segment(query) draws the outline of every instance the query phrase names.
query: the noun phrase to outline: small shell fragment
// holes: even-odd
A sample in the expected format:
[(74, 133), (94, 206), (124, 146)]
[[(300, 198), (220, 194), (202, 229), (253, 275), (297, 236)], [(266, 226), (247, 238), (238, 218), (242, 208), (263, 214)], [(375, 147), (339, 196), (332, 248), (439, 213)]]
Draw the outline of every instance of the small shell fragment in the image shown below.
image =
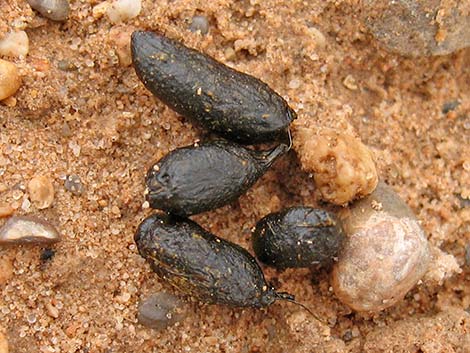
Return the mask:
[(48, 244), (60, 241), (60, 236), (56, 228), (51, 224), (46, 221), (33, 216), (12, 216), (0, 229), (0, 245), (5, 244)]

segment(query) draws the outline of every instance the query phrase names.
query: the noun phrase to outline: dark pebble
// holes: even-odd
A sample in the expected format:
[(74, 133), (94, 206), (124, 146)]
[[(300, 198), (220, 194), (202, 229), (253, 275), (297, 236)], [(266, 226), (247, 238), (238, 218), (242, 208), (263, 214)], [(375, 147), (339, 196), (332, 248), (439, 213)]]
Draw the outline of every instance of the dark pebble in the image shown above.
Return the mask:
[(442, 109), (442, 113), (445, 114), (449, 113), (451, 111), (455, 110), (460, 104), (460, 102), (458, 101), (451, 101), (443, 104)]
[(52, 259), (55, 254), (55, 252), (54, 250), (49, 248), (45, 248), (41, 253), (40, 258), (41, 261), (45, 262), (51, 259)]
[(79, 176), (74, 174), (67, 176), (66, 181), (65, 179), (64, 185), (65, 189), (69, 191), (73, 194), (76, 195), (80, 195), (83, 193), (84, 189), (83, 184), (82, 184)]

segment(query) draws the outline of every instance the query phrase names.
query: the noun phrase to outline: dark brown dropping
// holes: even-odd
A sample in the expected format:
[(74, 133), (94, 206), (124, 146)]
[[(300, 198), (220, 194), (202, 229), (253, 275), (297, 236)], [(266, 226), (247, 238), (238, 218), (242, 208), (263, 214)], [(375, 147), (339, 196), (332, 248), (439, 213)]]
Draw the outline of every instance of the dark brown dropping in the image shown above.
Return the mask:
[(278, 299), (284, 299), (292, 301), (293, 297), (285, 293), (278, 293), (267, 283), (261, 270), (255, 259), (244, 249), (237, 245), (219, 238), (205, 230), (196, 223), (188, 219), (156, 214), (145, 219), (139, 226), (134, 238), (141, 256), (145, 258), (160, 278), (184, 292), (205, 303), (218, 304), (223, 304), (235, 307), (266, 307)]
[(217, 141), (194, 146), (193, 145), (177, 149), (169, 153), (149, 169), (146, 181), (148, 189), (147, 199), (151, 207), (182, 216), (195, 214), (214, 209), (230, 203), (235, 200), (256, 182), (280, 155), (287, 151), (288, 146), (280, 145), (269, 151), (253, 151), (232, 143), (221, 141)]
[(305, 207), (292, 207), (276, 213), (271, 213), (259, 221), (256, 226), (252, 238), (254, 251), (258, 259), (266, 264), (280, 269), (306, 267), (322, 267), (332, 263), (333, 258), (337, 256), (343, 240), (343, 232), (340, 224), (334, 215), (324, 210)]
[(230, 68), (206, 55), (169, 38), (152, 32), (137, 31), (132, 34), (131, 45), (133, 64), (138, 77), (151, 92), (164, 103), (183, 116), (197, 121), (207, 129), (236, 142), (249, 144), (274, 141), (286, 137), (287, 128), (296, 115), (283, 98), (275, 92), (266, 84), (254, 77)]

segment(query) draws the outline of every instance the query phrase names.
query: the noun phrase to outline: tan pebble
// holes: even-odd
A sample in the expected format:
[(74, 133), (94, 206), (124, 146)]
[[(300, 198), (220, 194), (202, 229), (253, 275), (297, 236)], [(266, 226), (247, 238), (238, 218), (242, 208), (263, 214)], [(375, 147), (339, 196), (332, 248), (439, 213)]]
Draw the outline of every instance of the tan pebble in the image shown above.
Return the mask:
[(321, 129), (299, 126), (293, 131), (294, 139), (294, 147), (299, 157), (302, 167), (305, 171), (313, 173), (315, 183), (320, 192), (323, 199), (337, 205), (344, 205), (353, 200), (370, 194), (375, 188), (378, 182), (378, 176), (372, 154), (360, 139), (346, 133), (337, 132), (332, 129)]
[(58, 318), (59, 316), (59, 311), (55, 306), (50, 303), (47, 303), (46, 306), (47, 313), (50, 317), (54, 318)]
[(22, 31), (13, 31), (15, 32), (10, 32), (5, 35), (0, 41), (0, 55), (15, 57), (23, 56), (24, 58), (28, 54), (29, 50), (29, 40), (26, 32)]
[(11, 259), (7, 257), (1, 257), (0, 260), (0, 286), (1, 286), (7, 283), (9, 279), (11, 279), (13, 275), (13, 265)]
[(30, 180), (28, 184), (28, 189), (30, 196), (31, 200), (36, 204), (37, 208), (42, 209), (48, 208), (52, 203), (54, 199), (54, 189), (50, 177), (44, 176), (37, 176)]
[(2, 333), (1, 328), (0, 330), (0, 353), (7, 353), (9, 352), (8, 343), (6, 336)]
[(0, 244), (48, 244), (60, 241), (60, 235), (54, 226), (44, 220), (31, 216), (12, 216), (0, 229)]
[(133, 27), (126, 27), (118, 26), (112, 28), (110, 32), (109, 39), (115, 48), (116, 53), (118, 57), (120, 65), (123, 66), (128, 66), (132, 64), (132, 59), (130, 45), (130, 40), (132, 32), (135, 30)]
[(93, 7), (92, 12), (92, 14), (93, 18), (98, 19), (104, 16), (104, 15), (107, 11), (107, 10), (110, 5), (110, 3), (106, 1), (102, 2)]
[(19, 88), (21, 84), (21, 79), (16, 65), (8, 61), (0, 59), (0, 101), (13, 95)]
[[(404, 297), (408, 291), (418, 283), (427, 270), (430, 260), (430, 249), (425, 235), (418, 222), (409, 208), (391, 188), (385, 184), (380, 183), (375, 191), (369, 196), (340, 211), (338, 215), (342, 222), (346, 239), (332, 273), (332, 285), (335, 293), (338, 298), (353, 309), (359, 311), (380, 311), (393, 305)], [(381, 210), (374, 209), (372, 200), (382, 205)]]
[(14, 209), (9, 205), (8, 204), (0, 203), (0, 218), (8, 217), (12, 215), (14, 213)]
[(80, 322), (72, 322), (65, 330), (65, 334), (70, 338), (71, 338), (75, 337), (77, 330), (80, 328), (81, 324)]

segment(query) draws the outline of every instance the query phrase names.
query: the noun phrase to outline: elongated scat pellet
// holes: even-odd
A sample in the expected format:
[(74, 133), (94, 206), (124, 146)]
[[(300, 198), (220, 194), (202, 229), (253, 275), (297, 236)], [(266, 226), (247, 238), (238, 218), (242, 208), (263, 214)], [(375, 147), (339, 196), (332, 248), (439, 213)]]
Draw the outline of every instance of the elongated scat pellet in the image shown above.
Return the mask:
[(266, 281), (262, 271), (253, 256), (241, 247), (218, 237), (206, 231), (196, 223), (188, 219), (165, 215), (155, 214), (146, 218), (139, 226), (134, 238), (141, 256), (145, 258), (161, 279), (202, 302), (210, 304), (223, 304), (234, 307), (265, 307), (280, 299), (294, 302), (294, 297), (286, 293), (278, 293)]
[(177, 149), (169, 153), (149, 169), (146, 180), (147, 186), (147, 200), (152, 208), (163, 210), (181, 216), (196, 214), (217, 208), (230, 203), (238, 198), (260, 178), (279, 156), (286, 152), (289, 146), (282, 144), (268, 151), (256, 151), (248, 149), (233, 143), (222, 141), (215, 141), (197, 145), (193, 145)]
[(280, 269), (306, 267), (322, 267), (330, 265), (340, 250), (344, 237), (342, 228), (340, 223), (334, 215), (325, 210), (306, 207), (292, 207), (266, 216), (257, 223), (252, 235), (253, 247), (257, 258), (262, 262), (273, 267)]
[(148, 31), (137, 31), (132, 34), (131, 46), (133, 65), (138, 76), (144, 84), (156, 97), (183, 116), (195, 120), (205, 128), (233, 141), (240, 143), (252, 144), (284, 139), (289, 125), (296, 115), (283, 98), (262, 81), (254, 77), (230, 68), (208, 56), (167, 37)]

